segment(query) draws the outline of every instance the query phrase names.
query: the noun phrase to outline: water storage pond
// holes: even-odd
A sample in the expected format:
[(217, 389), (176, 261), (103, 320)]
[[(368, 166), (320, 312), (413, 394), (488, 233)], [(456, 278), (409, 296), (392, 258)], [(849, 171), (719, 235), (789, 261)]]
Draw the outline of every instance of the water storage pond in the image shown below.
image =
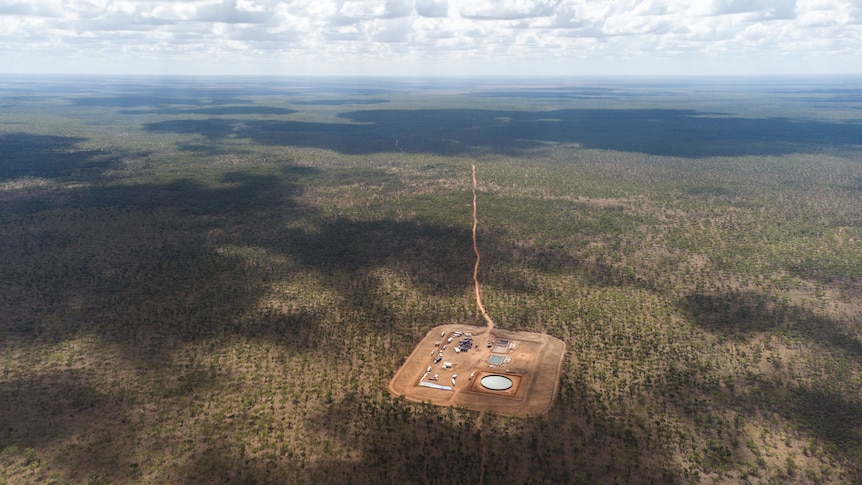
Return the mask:
[(490, 375), (481, 379), (482, 386), (486, 388), (491, 390), (500, 391), (507, 390), (513, 386), (513, 381), (507, 377), (499, 375)]

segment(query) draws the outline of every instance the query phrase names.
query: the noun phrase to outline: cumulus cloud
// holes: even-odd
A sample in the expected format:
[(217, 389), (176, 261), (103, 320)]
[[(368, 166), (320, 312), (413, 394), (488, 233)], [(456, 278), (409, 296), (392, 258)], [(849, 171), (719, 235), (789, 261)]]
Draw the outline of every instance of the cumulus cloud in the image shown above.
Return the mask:
[(406, 42), (409, 38), (412, 31), (412, 22), (408, 19), (397, 19), (384, 21), (377, 23), (375, 31), (372, 36), (373, 42), (394, 43)]
[(791, 19), (795, 17), (796, 4), (796, 0), (714, 0), (713, 5), (713, 15), (722, 15), (746, 13), (755, 14), (758, 18), (767, 19)]
[(198, 7), (195, 12), (194, 20), (205, 22), (236, 23), (243, 23), (256, 24), (267, 23), (271, 17), (267, 11), (261, 6), (249, 0), (223, 0), (219, 3), (207, 4)]
[(423, 17), (434, 18), (441, 18), (449, 16), (449, 8), (447, 0), (415, 0), (415, 8), (418, 14)]
[(348, 0), (343, 2), (338, 12), (342, 16), (350, 18), (364, 19), (368, 19), (382, 16), (385, 11), (386, 6), (386, 2), (381, 1)]
[(523, 0), (475, 0), (461, 4), (460, 13), (465, 18), (481, 20), (508, 20), (539, 17), (551, 17), (554, 13), (554, 9), (561, 2), (552, 0), (541, 0), (537, 1)]
[(11, 1), (0, 5), (0, 16), (11, 15), (49, 17), (61, 17), (63, 10), (61, 5), (50, 2), (40, 3), (35, 3), (27, 1)]
[(384, 9), (384, 18), (398, 18), (410, 16), (412, 14), (414, 7), (412, 0), (387, 0)]
[(8, 0), (0, 5), (0, 66), (20, 66), (32, 59), (33, 65), (47, 58), (104, 59), (105, 64), (124, 59), (130, 62), (144, 55), (187, 67), (189, 59), (210, 58), (215, 52), (227, 67), (236, 59), (252, 60), (258, 55), (263, 69), (273, 66), (272, 57), (291, 65), (298, 58), (336, 70), (345, 62), (376, 63), (375, 73), (395, 56), (420, 62), (437, 59), (444, 65), (485, 66), (495, 64), (505, 71), (527, 60), (544, 59), (566, 66), (568, 61), (615, 64), (640, 58), (647, 66), (651, 61), (738, 63), (739, 58), (768, 59), (781, 57), (797, 63), (808, 59), (836, 58), (836, 70), (854, 65), (845, 60), (862, 58), (862, 7), (857, 0), (713, 0), (698, 2), (687, 0), (188, 0)]

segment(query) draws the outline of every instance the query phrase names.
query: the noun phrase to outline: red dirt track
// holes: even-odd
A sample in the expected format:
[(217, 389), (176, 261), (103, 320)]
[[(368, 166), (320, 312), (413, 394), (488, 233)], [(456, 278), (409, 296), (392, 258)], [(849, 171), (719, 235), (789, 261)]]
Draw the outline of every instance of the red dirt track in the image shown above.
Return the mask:
[[(391, 393), (415, 402), (428, 402), (442, 406), (462, 406), (475, 411), (522, 417), (544, 414), (550, 409), (556, 394), (566, 344), (557, 338), (537, 333), (498, 330), (482, 304), (478, 276), (480, 257), (477, 242), (477, 189), (476, 166), (472, 165), (473, 211), (472, 241), (476, 259), (473, 271), (476, 305), (488, 325), (484, 327), (459, 324), (442, 325), (432, 329), (414, 350), (387, 386)], [(504, 390), (486, 389), (480, 382), (483, 377), (491, 375), (507, 376), (512, 382), (512, 386)], [(463, 352), (454, 352), (459, 343), (456, 339), (455, 332), (471, 333), (473, 347)], [(491, 355), (506, 360), (499, 364), (490, 364)], [(499, 345), (500, 340), (510, 341), (510, 345)], [(443, 367), (448, 363), (452, 368)]]

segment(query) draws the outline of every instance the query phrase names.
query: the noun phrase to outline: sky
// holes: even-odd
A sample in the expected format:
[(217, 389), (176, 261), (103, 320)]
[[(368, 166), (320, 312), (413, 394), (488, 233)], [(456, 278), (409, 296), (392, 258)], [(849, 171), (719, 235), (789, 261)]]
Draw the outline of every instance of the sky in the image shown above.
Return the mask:
[(192, 75), (227, 74), (250, 75), (446, 76), (713, 75), (862, 74), (862, 0), (248, 0), (0, 0), (0, 73), (36, 73)]

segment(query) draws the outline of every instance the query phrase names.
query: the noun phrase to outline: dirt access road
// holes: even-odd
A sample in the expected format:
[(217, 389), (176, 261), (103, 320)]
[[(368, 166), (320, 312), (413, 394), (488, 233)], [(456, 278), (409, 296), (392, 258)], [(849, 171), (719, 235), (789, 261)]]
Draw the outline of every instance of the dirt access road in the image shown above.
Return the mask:
[[(427, 402), (443, 406), (462, 406), (472, 410), (522, 417), (543, 414), (549, 410), (556, 395), (566, 345), (560, 340), (544, 334), (498, 330), (483, 306), (478, 277), (480, 258), (477, 241), (477, 189), (476, 166), (472, 164), (473, 212), (472, 241), (476, 259), (473, 271), (476, 304), (488, 326), (484, 327), (456, 324), (441, 325), (431, 330), (415, 349), (389, 383), (390, 392), (416, 402)], [(472, 339), (472, 346), (464, 351), (459, 351), (460, 340)], [(482, 381), (486, 377), (497, 382), (497, 386)]]

